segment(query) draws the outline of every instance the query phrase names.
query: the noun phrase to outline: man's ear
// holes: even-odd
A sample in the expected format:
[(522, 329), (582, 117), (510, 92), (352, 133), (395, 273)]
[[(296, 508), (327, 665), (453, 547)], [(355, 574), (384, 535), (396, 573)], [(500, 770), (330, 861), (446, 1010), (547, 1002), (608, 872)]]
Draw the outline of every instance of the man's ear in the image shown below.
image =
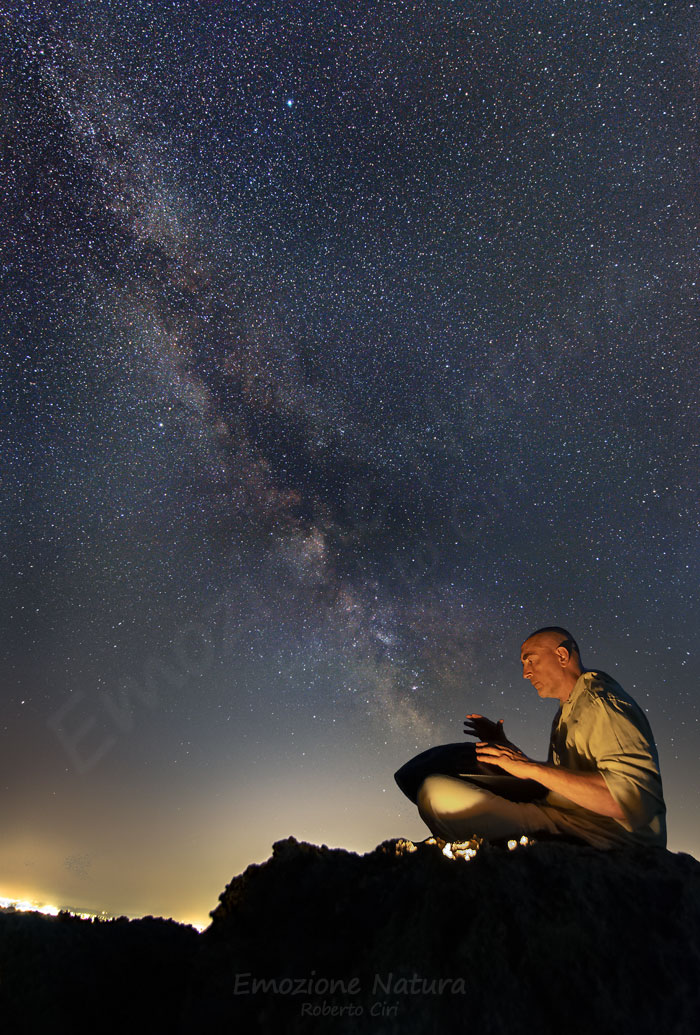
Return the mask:
[(559, 646), (555, 651), (560, 661), (562, 667), (566, 665), (570, 657), (569, 651), (564, 647)]

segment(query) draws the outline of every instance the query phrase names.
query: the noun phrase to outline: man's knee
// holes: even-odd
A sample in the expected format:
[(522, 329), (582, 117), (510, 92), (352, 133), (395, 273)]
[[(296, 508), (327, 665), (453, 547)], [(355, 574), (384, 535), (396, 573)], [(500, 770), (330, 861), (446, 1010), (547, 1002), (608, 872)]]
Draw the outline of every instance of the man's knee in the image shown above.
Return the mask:
[(428, 776), (418, 786), (415, 800), (418, 807), (419, 813), (423, 814), (429, 806), (430, 794), (430, 782), (432, 778)]
[(444, 791), (445, 777), (438, 774), (433, 774), (426, 777), (419, 786), (417, 793), (417, 802), (419, 810), (421, 814), (426, 813), (432, 814), (439, 809), (439, 804), (444, 795)]

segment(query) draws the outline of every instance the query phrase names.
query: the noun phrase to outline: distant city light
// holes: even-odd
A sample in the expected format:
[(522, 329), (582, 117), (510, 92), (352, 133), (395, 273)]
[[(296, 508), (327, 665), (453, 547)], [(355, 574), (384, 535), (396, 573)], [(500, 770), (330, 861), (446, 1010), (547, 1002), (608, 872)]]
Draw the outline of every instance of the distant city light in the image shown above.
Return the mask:
[[(40, 903), (22, 899), (15, 899), (0, 897), (0, 909), (12, 909), (23, 912), (38, 912), (45, 915), (56, 916), (61, 912), (60, 908), (51, 904)], [(81, 914), (71, 914), (74, 915), (83, 915)]]
[[(80, 911), (41, 902), (7, 897), (0, 897), (0, 910), (7, 910), (12, 909), (18, 912), (34, 912), (49, 916), (57, 916), (61, 913), (84, 920), (93, 920), (110, 921), (119, 918), (104, 911), (97, 914), (90, 912)], [(179, 920), (175, 922), (192, 927), (201, 933), (209, 925), (200, 922), (188, 920)], [(128, 917), (129, 920), (140, 919), (137, 917)], [(162, 917), (156, 919), (172, 919)]]

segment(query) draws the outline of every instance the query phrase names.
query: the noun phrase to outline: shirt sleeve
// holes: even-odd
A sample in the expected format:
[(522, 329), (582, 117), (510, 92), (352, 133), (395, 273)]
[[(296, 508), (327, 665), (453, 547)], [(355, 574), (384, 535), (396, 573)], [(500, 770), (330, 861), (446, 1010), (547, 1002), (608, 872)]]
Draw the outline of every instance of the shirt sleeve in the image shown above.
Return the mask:
[(590, 732), (589, 749), (598, 769), (601, 773), (612, 796), (622, 809), (625, 818), (617, 821), (627, 830), (634, 831), (649, 824), (656, 816), (665, 811), (657, 754), (647, 722), (632, 704), (613, 696), (595, 694), (592, 701), (592, 726)]

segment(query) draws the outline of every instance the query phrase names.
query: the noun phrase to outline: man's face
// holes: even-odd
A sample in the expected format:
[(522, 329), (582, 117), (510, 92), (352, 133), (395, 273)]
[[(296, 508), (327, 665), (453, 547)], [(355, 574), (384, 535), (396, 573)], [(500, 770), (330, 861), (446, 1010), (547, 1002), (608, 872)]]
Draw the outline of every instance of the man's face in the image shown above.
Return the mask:
[(561, 655), (557, 653), (557, 638), (542, 634), (526, 640), (521, 649), (521, 661), (523, 668), (523, 677), (531, 682), (541, 698), (560, 698), (563, 692), (568, 689), (564, 675), (564, 668)]

